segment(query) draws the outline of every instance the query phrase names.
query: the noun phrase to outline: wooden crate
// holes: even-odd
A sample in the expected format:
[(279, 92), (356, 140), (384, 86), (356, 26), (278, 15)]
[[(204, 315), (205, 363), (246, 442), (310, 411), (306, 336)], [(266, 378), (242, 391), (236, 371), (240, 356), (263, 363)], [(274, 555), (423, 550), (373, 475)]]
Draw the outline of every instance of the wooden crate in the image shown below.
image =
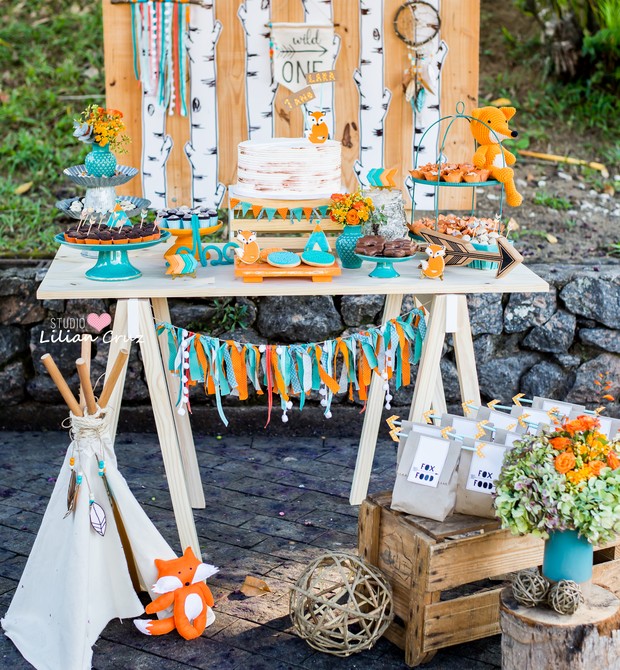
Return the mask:
[[(392, 585), (396, 618), (385, 635), (391, 641), (404, 650), (406, 663), (412, 667), (429, 661), (438, 649), (500, 633), (499, 622), (499, 597), (505, 581), (489, 581), (511, 572), (542, 564), (544, 541), (530, 536), (518, 537), (505, 530), (500, 530), (497, 521), (455, 514), (442, 523), (390, 510), (391, 492), (369, 496), (360, 508), (358, 532), (359, 555), (383, 571)], [(613, 544), (595, 551), (594, 582), (620, 594), (620, 549)]]

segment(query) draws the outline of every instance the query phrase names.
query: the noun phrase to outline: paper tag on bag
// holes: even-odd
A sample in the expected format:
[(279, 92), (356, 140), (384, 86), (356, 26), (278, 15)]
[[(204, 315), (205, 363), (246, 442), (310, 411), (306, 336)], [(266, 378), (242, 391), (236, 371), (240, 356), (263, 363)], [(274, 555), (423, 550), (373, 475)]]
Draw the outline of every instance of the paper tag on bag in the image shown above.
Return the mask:
[(452, 422), (453, 432), (464, 437), (475, 438), (479, 430), (477, 423), (473, 420), (457, 417), (453, 417)]
[(421, 435), (413, 462), (407, 478), (408, 481), (418, 484), (435, 488), (438, 486), (439, 481), (448, 453), (450, 444), (449, 441), (428, 436)]
[(514, 429), (516, 426), (516, 421), (514, 416), (498, 411), (494, 410), (489, 413), (488, 420), (496, 428), (507, 430), (509, 431)]
[(491, 494), (496, 491), (494, 483), (499, 477), (504, 458), (506, 451), (505, 447), (485, 442), (477, 442), (476, 446), (481, 446), (483, 458), (476, 452), (473, 453), (471, 464), (467, 481), (466, 489), (472, 491), (480, 493)]

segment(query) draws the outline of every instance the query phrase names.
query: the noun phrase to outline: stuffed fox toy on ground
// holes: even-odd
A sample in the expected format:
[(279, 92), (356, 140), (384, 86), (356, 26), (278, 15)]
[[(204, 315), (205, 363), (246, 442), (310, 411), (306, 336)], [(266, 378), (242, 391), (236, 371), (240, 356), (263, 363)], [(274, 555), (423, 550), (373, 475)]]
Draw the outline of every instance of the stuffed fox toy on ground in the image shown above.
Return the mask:
[(514, 172), (509, 166), (514, 165), (517, 158), (501, 144), (502, 140), (508, 138), (517, 138), (518, 132), (509, 129), (508, 122), (517, 111), (512, 107), (500, 107), (489, 106), (473, 110), (471, 115), (475, 120), (470, 120), (470, 129), (479, 146), (474, 155), (473, 162), (477, 168), (490, 170), (490, 176), (503, 184), (506, 192), (506, 201), (509, 206), (516, 207), (522, 204), (522, 196), (518, 193), (514, 181)]
[(159, 577), (153, 588), (154, 593), (162, 594), (144, 609), (147, 614), (159, 612), (173, 606), (173, 616), (158, 620), (135, 619), (134, 623), (139, 630), (148, 635), (162, 635), (170, 632), (176, 628), (180, 635), (188, 640), (199, 637), (215, 618), (211, 609), (214, 604), (214, 599), (204, 580), (216, 573), (218, 569), (211, 565), (201, 563), (195, 556), (192, 550), (189, 546), (180, 558), (169, 560), (155, 560)]

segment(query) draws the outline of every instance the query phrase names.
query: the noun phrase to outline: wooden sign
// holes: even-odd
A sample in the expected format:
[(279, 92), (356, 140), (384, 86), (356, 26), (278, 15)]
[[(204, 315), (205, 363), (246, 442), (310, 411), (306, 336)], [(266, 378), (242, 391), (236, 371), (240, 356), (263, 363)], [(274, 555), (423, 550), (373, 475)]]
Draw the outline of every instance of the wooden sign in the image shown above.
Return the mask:
[(306, 76), (306, 83), (310, 85), (322, 84), (323, 83), (336, 82), (336, 70), (329, 70), (325, 71), (309, 72)]
[(307, 86), (307, 87), (294, 94), (283, 99), (283, 104), (286, 109), (290, 110), (303, 105), (312, 100), (316, 97), (311, 86)]
[(443, 234), (427, 228), (419, 228), (416, 233), (431, 245), (442, 245), (445, 249), (445, 266), (466, 266), (475, 260), (479, 260), (498, 264), (496, 278), (501, 278), (509, 273), (523, 261), (522, 255), (503, 237), (497, 238), (498, 252), (477, 251), (471, 243), (463, 241), (452, 236)]

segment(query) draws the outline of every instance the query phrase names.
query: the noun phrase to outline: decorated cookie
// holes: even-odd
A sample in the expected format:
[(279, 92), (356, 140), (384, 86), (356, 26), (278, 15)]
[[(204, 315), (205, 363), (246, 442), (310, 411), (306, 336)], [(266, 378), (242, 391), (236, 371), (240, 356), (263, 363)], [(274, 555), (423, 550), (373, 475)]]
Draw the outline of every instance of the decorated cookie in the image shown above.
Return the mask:
[(335, 262), (335, 258), (333, 254), (321, 251), (311, 251), (304, 251), (301, 255), (302, 262), (308, 265), (320, 267), (327, 267), (333, 265)]
[(267, 263), (276, 267), (295, 267), (301, 264), (301, 261), (298, 255), (289, 251), (284, 251), (280, 252), (272, 252), (267, 257)]

